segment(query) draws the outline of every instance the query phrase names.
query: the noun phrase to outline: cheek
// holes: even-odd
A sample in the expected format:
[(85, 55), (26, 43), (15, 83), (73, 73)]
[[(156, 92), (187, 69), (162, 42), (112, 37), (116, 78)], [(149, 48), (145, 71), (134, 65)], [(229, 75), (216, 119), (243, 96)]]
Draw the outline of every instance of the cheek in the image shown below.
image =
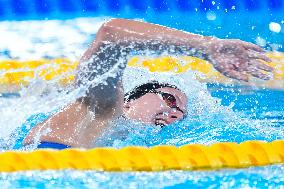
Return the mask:
[(151, 100), (143, 101), (142, 100), (144, 99), (141, 99), (141, 101), (137, 101), (136, 103), (131, 106), (129, 110), (132, 117), (133, 118), (143, 122), (152, 123), (153, 120), (157, 113), (159, 113), (159, 106), (161, 106), (161, 104)]
[(151, 107), (150, 104), (146, 103), (143, 102), (143, 103), (133, 106), (132, 106), (130, 110), (134, 113), (132, 114), (136, 114), (134, 115), (141, 118), (149, 118), (154, 112), (154, 108)]

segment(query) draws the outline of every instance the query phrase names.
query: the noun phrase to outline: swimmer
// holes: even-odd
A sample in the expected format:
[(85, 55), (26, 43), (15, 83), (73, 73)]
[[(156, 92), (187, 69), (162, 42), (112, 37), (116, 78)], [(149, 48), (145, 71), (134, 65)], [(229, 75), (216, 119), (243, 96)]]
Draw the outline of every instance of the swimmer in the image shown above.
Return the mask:
[[(68, 105), (42, 123), (32, 128), (22, 143), (26, 145), (33, 143), (36, 139), (40, 141), (38, 148), (43, 148), (47, 147), (51, 148), (62, 149), (70, 147), (87, 148), (92, 148), (96, 139), (107, 129), (110, 122), (120, 116), (138, 121), (163, 127), (182, 119), (186, 116), (187, 108), (187, 98), (181, 89), (167, 83), (160, 83), (157, 81), (150, 81), (135, 88), (131, 91), (124, 95), (121, 79), (122, 74), (127, 62), (127, 58), (134, 52), (136, 53), (148, 51), (152, 51), (157, 53), (164, 52), (193, 56), (205, 59), (212, 63), (213, 67), (226, 76), (239, 80), (248, 81), (249, 75), (265, 80), (270, 79), (267, 73), (272, 72), (272, 68), (262, 62), (270, 62), (271, 60), (265, 56), (263, 49), (256, 45), (239, 40), (231, 39), (221, 39), (193, 34), (157, 25), (143, 22), (123, 19), (112, 19), (102, 25), (97, 33), (96, 38), (79, 61), (80, 63), (76, 75), (76, 83), (79, 87), (87, 82), (99, 77), (110, 71), (115, 65), (119, 65), (119, 70), (114, 77), (108, 77), (105, 81), (107, 85), (97, 83), (89, 88), (85, 96)], [(120, 59), (124, 59), (123, 65), (118, 63)]]

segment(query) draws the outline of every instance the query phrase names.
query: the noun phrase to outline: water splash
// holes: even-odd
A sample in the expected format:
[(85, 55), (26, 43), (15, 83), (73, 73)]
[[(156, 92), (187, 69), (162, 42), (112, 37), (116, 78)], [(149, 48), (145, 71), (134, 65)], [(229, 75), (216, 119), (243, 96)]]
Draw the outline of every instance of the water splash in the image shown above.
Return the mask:
[[(151, 73), (142, 69), (127, 68), (124, 75), (125, 93), (138, 85), (153, 80), (174, 84), (184, 91), (189, 98), (188, 105), (188, 112), (189, 116), (185, 119), (161, 130), (151, 126), (127, 120), (117, 120), (114, 125), (95, 145), (108, 145), (118, 147), (130, 145), (144, 145), (149, 146), (163, 144), (167, 144), (180, 145), (190, 143), (201, 143), (206, 144), (218, 141), (234, 141), (239, 142), (250, 139), (261, 139), (270, 141), (279, 138), (283, 138), (283, 131), (282, 127), (276, 128), (265, 125), (259, 120), (251, 119), (241, 112), (236, 112), (232, 110), (233, 104), (227, 106), (223, 106), (219, 98), (213, 98), (207, 89), (206, 84), (203, 84), (196, 80), (196, 73), (192, 72), (188, 72), (178, 75), (170, 73)], [(39, 114), (49, 115), (63, 107), (80, 96), (84, 95), (87, 89), (92, 85), (104, 82), (109, 76), (115, 77), (120, 64), (122, 64), (121, 59), (112, 69), (99, 77), (87, 78), (84, 85), (80, 87), (71, 86), (67, 88), (63, 88), (57, 85), (56, 79), (48, 82), (35, 78), (28, 87), (23, 87), (20, 93), (20, 97), (11, 99), (0, 98), (0, 113), (2, 116), (0, 122), (1, 133), (0, 134), (0, 148), (9, 149), (16, 142), (17, 136), (13, 133), (23, 126), (30, 127), (46, 118), (48, 116), (35, 116), (35, 121), (29, 117)], [(15, 58), (30, 59), (31, 55), (34, 58), (49, 56), (57, 56), (62, 55), (77, 59), (82, 52), (80, 49), (85, 49), (84, 44), (94, 36), (89, 33), (96, 32), (103, 19), (99, 21), (95, 19), (91, 26), (87, 23), (91, 21), (82, 19), (77, 19), (74, 21), (46, 21), (48, 26), (52, 26), (53, 30), (46, 30), (39, 27), (44, 23), (35, 21), (32, 30), (41, 28), (42, 31), (38, 37), (38, 41), (30, 35), (31, 41), (22, 41), (21, 43), (30, 45), (21, 47), (26, 50), (23, 52), (16, 47), (14, 42), (3, 43), (0, 49), (7, 49), (11, 50), (10, 57)], [(11, 39), (20, 36), (18, 32), (21, 30), (26, 33), (32, 34), (35, 32), (28, 32), (28, 27), (17, 23), (18, 28), (13, 24), (2, 25), (6, 31), (16, 31), (6, 35), (11, 35)], [(59, 32), (60, 36), (54, 33), (56, 27), (61, 24), (68, 25), (64, 28), (76, 32), (80, 32), (75, 35), (68, 35), (59, 42), (54, 42), (65, 32)], [(44, 45), (48, 43), (59, 45), (54, 48), (47, 48), (51, 51), (35, 51), (42, 48), (37, 44)], [(68, 48), (62, 47), (63, 51), (59, 55), (60, 44), (65, 44)], [(152, 55), (155, 53), (149, 49), (144, 55)], [(175, 49), (170, 49), (172, 55)], [(167, 50), (163, 55), (169, 55)], [(73, 36), (78, 36), (79, 41)], [(93, 23), (97, 23), (94, 28)], [(75, 56), (71, 56), (73, 52)], [(124, 132), (128, 134), (121, 134)]]
[[(144, 69), (131, 68), (127, 68), (124, 75), (124, 84), (126, 92), (137, 86), (152, 80), (156, 80), (172, 84), (183, 90), (189, 99), (187, 104), (188, 110), (188, 116), (183, 120), (170, 125), (162, 129), (132, 121), (120, 119), (115, 125), (112, 131), (108, 132), (100, 141), (99, 146), (107, 145), (117, 147), (121, 147), (131, 145), (136, 145), (149, 146), (165, 144), (174, 145), (182, 145), (190, 143), (194, 143), (209, 144), (222, 141), (239, 142), (250, 140), (263, 140), (270, 141), (283, 138), (282, 128), (269, 127), (260, 120), (249, 118), (246, 113), (233, 111), (234, 104), (227, 106), (221, 105), (221, 100), (210, 95), (206, 84), (200, 82), (195, 79), (196, 73), (190, 71), (182, 74), (162, 73), (151, 73)], [(126, 132), (127, 134), (119, 135)], [(108, 142), (103, 143), (104, 140)]]

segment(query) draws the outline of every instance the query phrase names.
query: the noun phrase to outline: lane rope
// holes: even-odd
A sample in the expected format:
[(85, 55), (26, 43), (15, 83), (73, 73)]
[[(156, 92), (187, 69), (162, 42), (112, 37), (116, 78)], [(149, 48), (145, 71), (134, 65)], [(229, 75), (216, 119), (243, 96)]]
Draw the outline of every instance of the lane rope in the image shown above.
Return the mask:
[[(55, 59), (47, 60), (47, 59), (27, 61), (9, 60), (0, 61), (0, 92), (10, 91), (14, 86), (14, 91), (18, 91), (21, 87), (29, 84), (33, 79), (38, 78), (48, 81), (55, 80), (61, 85), (67, 85), (73, 82), (74, 78), (74, 70), (78, 67), (78, 62), (63, 58), (57, 58)], [(238, 81), (227, 78), (214, 69), (210, 63), (200, 59), (192, 57), (181, 57), (177, 58), (173, 57), (146, 58), (140, 57), (133, 57), (128, 61), (128, 66), (145, 68), (152, 72), (168, 72), (181, 73), (189, 70), (193, 70), (202, 73), (205, 77), (198, 77), (199, 80), (206, 82), (217, 82), (227, 84), (234, 84)], [(273, 88), (284, 89), (284, 53), (276, 52), (267, 54), (273, 61), (268, 64), (274, 67), (273, 79), (269, 81), (263, 81), (251, 77), (250, 80), (253, 85)]]
[[(36, 150), (31, 152), (9, 151), (0, 153), (0, 172), (7, 172), (33, 170), (57, 170), (68, 169), (91, 170), (116, 171), (148, 171), (181, 170), (217, 169), (224, 168), (242, 168), (250, 166), (269, 165), (271, 164), (284, 163), (284, 140), (277, 140), (269, 143), (258, 141), (247, 141), (240, 144), (232, 143), (217, 143), (210, 146), (206, 146), (197, 144), (186, 145), (181, 147), (169, 146), (157, 146), (149, 148), (141, 147), (128, 147), (117, 150), (112, 148), (98, 148), (89, 150), (73, 149), (69, 149), (60, 151), (50, 150)], [(10, 60), (0, 61), (0, 86), (6, 86), (10, 89), (12, 85), (27, 85), (30, 81), (36, 77), (49, 81), (56, 78), (62, 85), (67, 85), (73, 82), (74, 78), (73, 73), (79, 62), (61, 58), (49, 60), (22, 61)], [(191, 57), (182, 57), (178, 59), (171, 57), (164, 57), (148, 59), (139, 57), (133, 57), (128, 64), (130, 66), (147, 68), (150, 71), (155, 71), (162, 72), (169, 71), (177, 73), (181, 73), (188, 70), (195, 70), (205, 74), (207, 79), (219, 80), (225, 82), (230, 79), (223, 76), (213, 69), (211, 65), (205, 61)], [(277, 87), (284, 88), (284, 53), (267, 54), (273, 61), (270, 65), (275, 68), (274, 75), (274, 80), (267, 83), (278, 81), (281, 83)]]
[(8, 151), (0, 153), (0, 172), (9, 172), (35, 170), (62, 170), (66, 169), (85, 170), (112, 171), (154, 171), (177, 170), (199, 170), (210, 169), (233, 168), (243, 168), (251, 166), (260, 166), (284, 163), (284, 140), (276, 140), (271, 142), (255, 141), (246, 141), (239, 144), (230, 142), (222, 142), (213, 144), (209, 146), (194, 144), (185, 145), (180, 147), (170, 146), (157, 146), (148, 148), (144, 147), (131, 146), (119, 149), (109, 148), (96, 148), (88, 150), (77, 149), (55, 150), (37, 150), (29, 152), (17, 151)]

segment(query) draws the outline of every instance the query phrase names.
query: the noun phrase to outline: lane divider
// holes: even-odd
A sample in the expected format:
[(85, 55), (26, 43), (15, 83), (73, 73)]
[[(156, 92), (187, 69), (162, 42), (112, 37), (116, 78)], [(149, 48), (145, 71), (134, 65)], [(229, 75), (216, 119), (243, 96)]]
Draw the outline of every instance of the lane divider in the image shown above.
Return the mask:
[(171, 146), (139, 147), (132, 146), (119, 149), (109, 148), (96, 148), (88, 150), (78, 149), (54, 150), (37, 150), (29, 152), (17, 151), (8, 151), (0, 153), (0, 172), (9, 172), (35, 170), (62, 170), (66, 169), (85, 170), (112, 171), (154, 171), (177, 170), (196, 170), (230, 168), (243, 168), (251, 166), (261, 166), (275, 164), (280, 164), (284, 163), (284, 140), (276, 140), (271, 142), (255, 141), (247, 141), (239, 144), (230, 142), (222, 142), (213, 144), (208, 146), (197, 144), (190, 144), (179, 147)]
[[(45, 59), (28, 61), (8, 60), (0, 61), (0, 92), (14, 92), (20, 90), (22, 86), (28, 85), (33, 79), (38, 78), (48, 81), (55, 80), (61, 85), (68, 85), (74, 81), (74, 70), (78, 67), (78, 62), (63, 58), (57, 58), (50, 60)], [(181, 73), (190, 70), (196, 71), (202, 73), (203, 77), (197, 77), (200, 81), (209, 82), (217, 82), (227, 84), (240, 84), (240, 82), (231, 79), (224, 76), (214, 69), (211, 64), (203, 60), (193, 57), (181, 57), (177, 58), (173, 57), (146, 58), (141, 57), (133, 57), (128, 61), (128, 66), (145, 68), (152, 72), (168, 72)], [(249, 85), (261, 86), (271, 88), (284, 89), (284, 53), (277, 52), (268, 54), (268, 56), (274, 61), (268, 64), (274, 67), (273, 79), (269, 81), (264, 81), (251, 77)], [(249, 83), (241, 83), (246, 85)]]

